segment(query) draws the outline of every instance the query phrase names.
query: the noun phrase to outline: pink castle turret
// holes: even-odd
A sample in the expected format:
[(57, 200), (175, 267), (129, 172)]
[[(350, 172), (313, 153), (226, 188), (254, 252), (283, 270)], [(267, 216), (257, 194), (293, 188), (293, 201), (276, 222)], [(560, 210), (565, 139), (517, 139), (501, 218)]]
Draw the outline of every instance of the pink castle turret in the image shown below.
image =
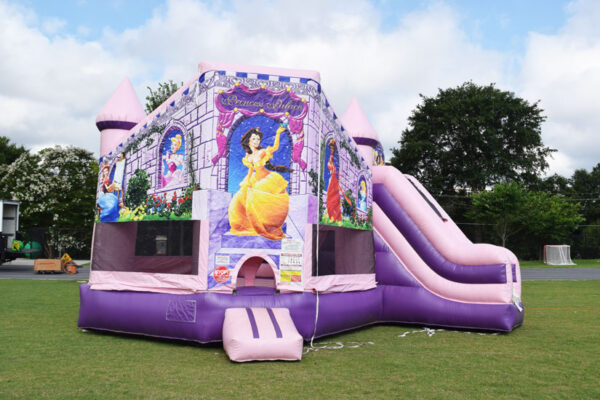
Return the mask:
[(368, 165), (373, 165), (373, 149), (379, 146), (378, 136), (375, 130), (369, 121), (365, 113), (356, 98), (353, 98), (348, 107), (341, 118), (342, 124), (351, 137), (352, 136), (358, 146), (360, 152)]
[(126, 139), (131, 129), (146, 116), (129, 79), (125, 77), (115, 91), (100, 111), (96, 119), (96, 125), (101, 133), (101, 143), (100, 156), (104, 156), (113, 150)]

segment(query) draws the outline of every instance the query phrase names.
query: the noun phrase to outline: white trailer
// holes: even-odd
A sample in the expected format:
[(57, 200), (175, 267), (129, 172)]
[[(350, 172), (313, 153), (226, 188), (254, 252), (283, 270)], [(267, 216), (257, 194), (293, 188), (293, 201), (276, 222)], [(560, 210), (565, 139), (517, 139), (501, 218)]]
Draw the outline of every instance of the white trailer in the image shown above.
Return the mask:
[(10, 251), (13, 242), (16, 238), (16, 234), (19, 227), (19, 202), (11, 200), (0, 200), (0, 263), (12, 260), (18, 256), (15, 253)]

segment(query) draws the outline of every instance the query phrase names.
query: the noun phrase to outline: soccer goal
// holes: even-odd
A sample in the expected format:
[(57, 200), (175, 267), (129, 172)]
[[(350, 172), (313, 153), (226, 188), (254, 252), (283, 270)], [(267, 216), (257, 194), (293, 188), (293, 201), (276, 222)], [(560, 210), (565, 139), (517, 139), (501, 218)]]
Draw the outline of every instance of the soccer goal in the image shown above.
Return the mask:
[(575, 265), (571, 259), (570, 250), (570, 245), (545, 245), (543, 255), (543, 263), (550, 265)]

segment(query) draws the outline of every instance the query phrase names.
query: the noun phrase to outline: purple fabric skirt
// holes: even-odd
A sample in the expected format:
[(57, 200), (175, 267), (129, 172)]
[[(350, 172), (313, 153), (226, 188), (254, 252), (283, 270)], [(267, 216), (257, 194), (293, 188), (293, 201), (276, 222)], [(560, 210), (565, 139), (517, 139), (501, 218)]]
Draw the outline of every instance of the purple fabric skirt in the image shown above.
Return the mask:
[(80, 292), (81, 302), (78, 328), (93, 329), (193, 341), (204, 343), (222, 340), (222, 328), (226, 309), (234, 307), (284, 307), (289, 309), (297, 329), (305, 340), (310, 340), (311, 336), (320, 337), (380, 322), (389, 322), (481, 330), (510, 331), (522, 324), (523, 314), (513, 304), (496, 305), (460, 303), (439, 298), (421, 287), (384, 285), (368, 291), (318, 294), (318, 318), (315, 318), (317, 309), (317, 295), (312, 293), (278, 294), (274, 292), (239, 295), (204, 293), (182, 295), (142, 292), (110, 291), (91, 290), (89, 285), (81, 285)]

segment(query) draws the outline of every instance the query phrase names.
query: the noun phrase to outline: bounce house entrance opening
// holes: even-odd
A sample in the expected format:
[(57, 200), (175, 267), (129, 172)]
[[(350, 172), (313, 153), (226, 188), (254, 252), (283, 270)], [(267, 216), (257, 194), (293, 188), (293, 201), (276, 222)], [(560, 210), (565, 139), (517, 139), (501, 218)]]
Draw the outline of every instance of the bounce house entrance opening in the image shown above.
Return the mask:
[(266, 260), (261, 257), (255, 256), (247, 259), (240, 268), (237, 275), (237, 288), (244, 287), (257, 287), (276, 288), (276, 282), (273, 270)]

